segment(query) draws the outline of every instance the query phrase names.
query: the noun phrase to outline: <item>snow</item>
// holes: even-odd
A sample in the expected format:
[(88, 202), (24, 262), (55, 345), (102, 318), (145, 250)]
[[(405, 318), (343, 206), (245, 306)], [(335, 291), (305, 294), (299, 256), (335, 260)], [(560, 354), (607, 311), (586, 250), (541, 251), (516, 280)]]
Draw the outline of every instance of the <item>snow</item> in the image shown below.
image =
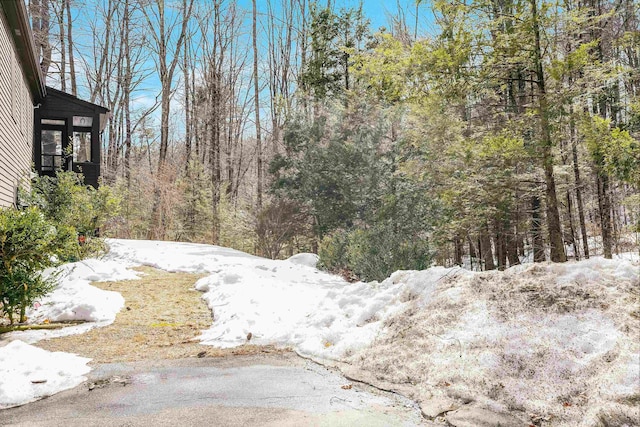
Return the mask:
[(92, 291), (88, 280), (119, 280), (136, 278), (127, 267), (143, 264), (170, 271), (198, 272), (206, 275), (194, 285), (210, 308), (214, 319), (212, 326), (201, 334), (202, 344), (223, 347), (251, 344), (274, 344), (320, 360), (343, 362), (356, 371), (374, 373), (377, 380), (395, 384), (410, 384), (411, 397), (425, 401), (438, 398), (471, 401), (483, 409), (532, 414), (555, 420), (553, 426), (593, 425), (598, 414), (629, 413), (635, 417), (633, 402), (640, 393), (639, 291), (640, 273), (637, 258), (632, 255), (609, 260), (597, 257), (578, 262), (518, 265), (503, 272), (472, 272), (459, 268), (433, 267), (423, 271), (397, 271), (381, 283), (347, 283), (343, 278), (316, 270), (317, 256), (303, 253), (285, 260), (268, 260), (226, 248), (199, 244), (109, 239), (110, 253), (102, 260), (91, 260), (65, 267), (67, 274), (61, 286), (31, 316), (35, 319), (87, 319), (98, 323), (111, 321), (122, 305), (117, 295)]
[(236, 250), (215, 246), (200, 244), (173, 242), (166, 242), (142, 240), (131, 240), (109, 239), (108, 243), (110, 248), (109, 258), (131, 266), (142, 264), (172, 272), (191, 272), (198, 273), (213, 272), (222, 266), (260, 263), (262, 259)]
[(315, 254), (309, 253), (301, 253), (293, 256), (287, 259), (290, 262), (300, 265), (311, 267), (316, 267), (319, 260), (319, 256)]
[(355, 370), (372, 373), (385, 383), (412, 384), (413, 398), (429, 401), (424, 397), (471, 400), (484, 409), (540, 415), (559, 426), (592, 425), (600, 413), (631, 412), (632, 418), (638, 414), (632, 403), (640, 391), (640, 352), (638, 314), (640, 269), (635, 255), (622, 255), (611, 261), (598, 257), (578, 262), (518, 265), (503, 272), (476, 273), (459, 268), (434, 267), (424, 271), (398, 271), (380, 283), (351, 283), (313, 268), (317, 259), (306, 254), (282, 261), (267, 260), (213, 246), (173, 243), (110, 241), (113, 257), (129, 263), (143, 263), (165, 269), (209, 273), (195, 285), (213, 312), (213, 325), (200, 336), (203, 344), (227, 347), (245, 344), (251, 332), (251, 344), (275, 344), (321, 360), (345, 362)]
[(83, 376), (91, 370), (86, 364), (91, 360), (64, 352), (49, 352), (20, 341), (14, 341), (0, 348), (0, 410), (34, 401), (61, 391), (75, 387), (87, 379)]
[(3, 341), (19, 339), (28, 343), (33, 343), (40, 340), (69, 335), (83, 333), (96, 327), (106, 326), (114, 322), (117, 313), (124, 307), (124, 300), (120, 294), (116, 292), (102, 290), (91, 285), (90, 281), (109, 281), (132, 280), (138, 279), (138, 274), (126, 268), (127, 264), (113, 260), (89, 259), (79, 262), (66, 264), (56, 269), (47, 269), (44, 274), (59, 274), (59, 283), (52, 293), (43, 298), (34, 306), (28, 309), (26, 315), (30, 324), (39, 324), (45, 321), (50, 322), (81, 321), (86, 323), (58, 329), (18, 331), (6, 335), (0, 338), (0, 346)]
[[(396, 384), (408, 381), (415, 384), (414, 398), (469, 398), (487, 408), (500, 411), (521, 411), (526, 414), (541, 414), (554, 419), (553, 426), (593, 425), (601, 411), (628, 411), (633, 419), (638, 416), (638, 408), (632, 402), (640, 392), (640, 352), (638, 312), (639, 266), (628, 261), (594, 258), (585, 261), (560, 264), (521, 265), (503, 272), (475, 273), (441, 281), (432, 294), (397, 312), (386, 321), (387, 326), (374, 343), (346, 359), (354, 368), (375, 373), (379, 379)], [(425, 273), (415, 271), (404, 280), (410, 282), (412, 276)]]
[(129, 264), (146, 264), (170, 271), (207, 272), (211, 274), (199, 280), (195, 285), (212, 311), (215, 323), (201, 335), (202, 344), (229, 347), (245, 344), (250, 332), (252, 344), (273, 344), (293, 347), (304, 355), (336, 360), (371, 343), (380, 331), (385, 318), (402, 306), (403, 302), (421, 293), (428, 294), (437, 280), (448, 275), (465, 274), (464, 270), (437, 268), (422, 272), (416, 280), (404, 284), (399, 278), (403, 273), (396, 273), (391, 280), (383, 283), (348, 283), (340, 277), (322, 272), (311, 266), (317, 264), (317, 256), (310, 254), (301, 254), (286, 260), (270, 260), (215, 246), (172, 242), (109, 240), (111, 259), (120, 259)]
[(49, 329), (17, 331), (1, 335), (0, 340), (0, 409), (24, 404), (76, 386), (85, 380), (84, 374), (91, 370), (85, 364), (91, 360), (66, 353), (58, 352), (52, 353), (30, 345), (40, 340), (86, 332), (91, 329), (111, 324), (124, 305), (124, 298), (117, 292), (105, 291), (91, 285), (90, 281), (113, 281), (138, 279), (137, 273), (126, 268), (127, 264), (113, 260), (88, 259), (80, 262), (66, 264), (56, 269), (47, 269), (45, 275), (58, 274), (59, 282), (55, 290), (26, 311), (29, 324), (40, 324), (44, 322), (82, 321), (87, 322), (59, 329)]

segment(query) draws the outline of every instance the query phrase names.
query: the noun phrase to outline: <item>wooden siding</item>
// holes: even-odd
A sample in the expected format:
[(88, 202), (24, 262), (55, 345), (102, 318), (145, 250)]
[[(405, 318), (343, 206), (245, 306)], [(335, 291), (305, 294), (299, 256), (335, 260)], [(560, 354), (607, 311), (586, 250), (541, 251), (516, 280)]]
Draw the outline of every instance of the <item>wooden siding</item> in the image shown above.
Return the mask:
[(20, 181), (27, 184), (32, 162), (33, 120), (33, 99), (11, 36), (10, 30), (3, 14), (0, 13), (0, 157), (0, 207), (12, 206), (15, 202), (17, 187)]

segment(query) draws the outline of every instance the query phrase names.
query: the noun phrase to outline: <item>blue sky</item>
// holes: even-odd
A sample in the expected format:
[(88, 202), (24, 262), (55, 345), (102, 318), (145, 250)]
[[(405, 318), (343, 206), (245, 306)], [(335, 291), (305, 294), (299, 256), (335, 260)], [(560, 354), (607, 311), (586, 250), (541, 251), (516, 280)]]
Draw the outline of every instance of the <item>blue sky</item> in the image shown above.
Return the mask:
[[(389, 15), (397, 15), (399, 9), (403, 9), (409, 30), (413, 33), (415, 22), (416, 0), (362, 0), (364, 15), (369, 19), (372, 32), (376, 32), (382, 27), (389, 28)], [(90, 35), (85, 32), (90, 29), (87, 20), (91, 3), (98, 3), (105, 0), (80, 0), (74, 3), (76, 8), (75, 13), (76, 47), (83, 45), (88, 47), (92, 44), (87, 37)], [(145, 82), (133, 96), (134, 103), (143, 108), (151, 106), (156, 98), (159, 91), (159, 86), (156, 75), (151, 74)], [(418, 34), (423, 36), (431, 30), (432, 20), (430, 10), (430, 2), (423, 0), (419, 10), (420, 17)], [(357, 8), (360, 4), (361, 0), (330, 0), (335, 11), (345, 8)], [(236, 0), (238, 5), (247, 12), (246, 19), (250, 20), (250, 16), (252, 5), (252, 0)], [(172, 114), (179, 114), (180, 108), (180, 97), (179, 93), (172, 103)], [(258, 9), (261, 14), (267, 12), (267, 2), (263, 0), (257, 0)], [(278, 9), (279, 0), (271, 0), (274, 8)], [(326, 4), (328, 0), (318, 0), (317, 3), (321, 6)], [(86, 87), (80, 89), (81, 95), (86, 97)], [(150, 55), (149, 68), (154, 68)], [(211, 0), (196, 0), (196, 2), (207, 2)], [(83, 51), (87, 52), (86, 48), (81, 48), (79, 54)], [(157, 112), (152, 116), (152, 120), (156, 119)], [(80, 85), (87, 84), (80, 79)]]
[[(415, 23), (416, 0), (362, 0), (364, 13), (369, 19), (371, 23), (371, 28), (375, 33), (381, 27), (388, 27), (388, 14), (396, 15), (400, 6), (404, 11), (411, 30)], [(431, 21), (430, 16), (430, 1), (422, 0), (419, 9), (419, 32), (424, 34), (425, 30), (429, 30)], [(359, 0), (330, 0), (333, 8), (336, 10), (343, 8), (357, 8), (361, 1)], [(246, 10), (251, 11), (252, 0), (239, 0), (239, 4)], [(259, 11), (266, 10), (266, 2), (258, 0), (257, 7)], [(327, 0), (315, 0), (321, 6), (327, 4)], [(278, 0), (272, 0), (272, 4), (277, 8)]]

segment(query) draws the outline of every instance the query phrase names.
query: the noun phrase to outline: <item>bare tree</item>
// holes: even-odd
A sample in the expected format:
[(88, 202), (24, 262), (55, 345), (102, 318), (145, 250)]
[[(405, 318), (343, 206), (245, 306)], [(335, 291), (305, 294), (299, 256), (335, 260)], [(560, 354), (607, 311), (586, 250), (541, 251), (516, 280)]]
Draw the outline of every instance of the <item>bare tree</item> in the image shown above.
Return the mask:
[[(157, 56), (156, 64), (161, 86), (161, 118), (160, 147), (158, 165), (160, 171), (165, 164), (168, 148), (170, 104), (174, 81), (174, 73), (180, 59), (180, 55), (187, 32), (188, 24), (193, 8), (194, 0), (182, 0), (180, 13), (176, 14), (174, 19), (170, 18), (172, 14), (167, 14), (167, 6), (165, 0), (154, 0), (141, 9), (148, 23), (148, 31), (154, 44), (154, 49)], [(172, 41), (177, 36), (177, 40)]]
[(31, 16), (33, 33), (37, 51), (37, 55), (40, 62), (40, 67), (45, 78), (48, 74), (52, 59), (52, 49), (49, 38), (50, 34), (50, 19), (49, 0), (30, 0), (29, 9)]
[(64, 0), (64, 4), (66, 9), (67, 21), (67, 45), (68, 49), (69, 71), (71, 90), (72, 95), (77, 96), (77, 82), (75, 66), (74, 44), (73, 31), (73, 22), (71, 10), (71, 0)]
[(260, 114), (260, 109), (259, 94), (260, 90), (259, 85), (258, 62), (257, 35), (257, 11), (256, 0), (252, 0), (252, 24), (253, 46), (253, 52), (254, 56), (253, 65), (255, 115), (256, 139), (257, 161), (257, 207), (260, 211), (262, 207), (263, 189), (263, 152), (261, 135)]

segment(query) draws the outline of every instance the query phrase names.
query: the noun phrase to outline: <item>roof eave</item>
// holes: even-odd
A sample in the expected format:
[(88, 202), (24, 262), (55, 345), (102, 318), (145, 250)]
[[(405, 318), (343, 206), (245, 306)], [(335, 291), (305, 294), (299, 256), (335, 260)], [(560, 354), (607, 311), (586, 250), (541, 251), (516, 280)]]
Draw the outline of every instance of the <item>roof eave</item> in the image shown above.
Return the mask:
[(98, 104), (83, 100), (78, 97), (55, 88), (47, 86), (46, 89), (50, 95), (55, 96), (63, 97), (70, 101), (78, 104), (86, 108), (90, 108), (102, 114), (108, 113), (110, 110), (107, 108)]
[(34, 99), (34, 103), (39, 102), (46, 96), (45, 80), (37, 59), (36, 50), (32, 31), (29, 22), (26, 5), (23, 0), (2, 2), (1, 7), (8, 21), (14, 42), (17, 48), (24, 72)]

